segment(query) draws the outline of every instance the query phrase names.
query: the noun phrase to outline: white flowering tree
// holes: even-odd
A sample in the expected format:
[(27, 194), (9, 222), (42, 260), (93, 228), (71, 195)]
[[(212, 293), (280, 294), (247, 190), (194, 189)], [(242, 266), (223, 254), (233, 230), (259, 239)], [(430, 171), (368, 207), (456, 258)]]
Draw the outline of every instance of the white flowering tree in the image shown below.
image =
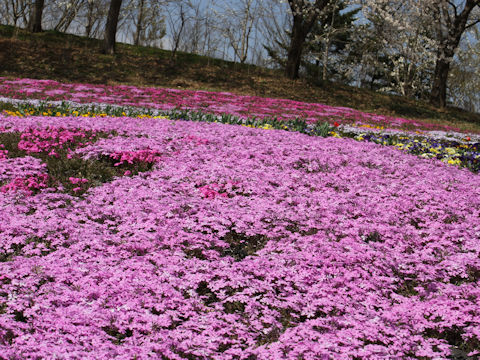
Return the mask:
[[(435, 63), (434, 55), (437, 46), (433, 38), (432, 19), (432, 13), (428, 11), (427, 1), (411, 0), (368, 0), (361, 1), (363, 15), (367, 22), (363, 28), (366, 33), (359, 35), (361, 45), (365, 51), (362, 56), (362, 61), (373, 62), (371, 68), (375, 68), (372, 74), (381, 70), (383, 84), (381, 90), (396, 93), (410, 97), (418, 97), (428, 93), (430, 86), (429, 77), (433, 71)], [(374, 54), (366, 53), (372, 49), (376, 50)], [(374, 46), (363, 46), (364, 41)]]
[(390, 90), (406, 96), (423, 96), (427, 93), (432, 104), (441, 107), (446, 107), (447, 81), (451, 65), (465, 30), (476, 25), (479, 21), (479, 14), (480, 0), (357, 0), (358, 4), (362, 5), (362, 10), (371, 25), (370, 29), (375, 28), (375, 33), (382, 45), (382, 65), (389, 68), (389, 81), (384, 90)]
[[(345, 81), (346, 65), (349, 49), (347, 45), (352, 41), (352, 35), (360, 28), (354, 24), (357, 19), (359, 9), (353, 7), (349, 7), (349, 2), (344, 0), (333, 0), (324, 13), (319, 16), (310, 34), (307, 38), (306, 46), (307, 54), (305, 61), (311, 74), (318, 76), (321, 68), (321, 77), (323, 81), (336, 79), (337, 80)], [(313, 60), (315, 65), (311, 64)]]

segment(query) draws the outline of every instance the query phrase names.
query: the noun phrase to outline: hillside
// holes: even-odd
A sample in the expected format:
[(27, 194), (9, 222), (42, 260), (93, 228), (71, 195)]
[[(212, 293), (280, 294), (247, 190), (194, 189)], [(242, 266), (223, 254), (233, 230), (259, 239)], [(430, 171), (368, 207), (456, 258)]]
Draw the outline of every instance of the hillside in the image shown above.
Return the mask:
[(99, 52), (100, 44), (98, 40), (60, 33), (46, 32), (39, 34), (31, 34), (21, 31), (14, 36), (13, 27), (0, 26), (0, 76), (50, 79), (66, 82), (80, 82), (96, 84), (123, 84), (177, 88), (196, 90), (226, 91), (239, 94), (278, 98), (348, 107), (368, 112), (423, 120), (433, 123), (452, 125), (468, 131), (480, 131), (480, 114), (474, 114), (454, 108), (439, 110), (425, 103), (401, 97), (375, 93), (376, 92), (330, 83), (316, 85), (306, 80), (291, 81), (283, 77), (280, 71), (239, 64), (181, 52), (177, 53), (176, 60), (172, 61), (171, 52), (155, 48), (135, 46), (119, 43), (115, 56), (104, 55)]

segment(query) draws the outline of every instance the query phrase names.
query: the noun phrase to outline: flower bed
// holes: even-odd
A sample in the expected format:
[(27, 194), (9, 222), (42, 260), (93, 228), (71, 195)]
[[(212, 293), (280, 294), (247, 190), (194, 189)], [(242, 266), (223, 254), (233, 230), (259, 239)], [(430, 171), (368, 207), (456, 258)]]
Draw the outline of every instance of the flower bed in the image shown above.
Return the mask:
[[(0, 139), (6, 138), (0, 160), (0, 182), (7, 183), (19, 175), (34, 176), (47, 172), (55, 180), (26, 197), (22, 189), (0, 192), (0, 358), (157, 359), (258, 359), (445, 358), (454, 349), (473, 354), (480, 352), (480, 176), (432, 159), (422, 159), (385, 146), (348, 139), (314, 137), (298, 133), (219, 124), (146, 118), (20, 117), (0, 116)], [(49, 140), (37, 153), (17, 148), (23, 134), (32, 142)], [(45, 128), (60, 139), (53, 155), (51, 138), (45, 139)], [(4, 171), (18, 163), (22, 170)]]
[[(404, 131), (366, 124), (354, 126), (335, 122), (331, 124), (326, 122), (310, 124), (299, 119), (280, 121), (268, 118), (260, 119), (239, 118), (228, 115), (215, 115), (189, 111), (162, 111), (130, 107), (103, 105), (93, 105), (87, 106), (66, 101), (60, 102), (37, 102), (26, 100), (10, 100), (19, 110), (13, 111), (4, 110), (4, 113), (18, 117), (37, 115), (65, 117), (69, 116), (92, 117), (121, 116), (135, 117), (140, 119), (151, 118), (162, 119), (160, 118), (180, 119), (192, 121), (216, 122), (241, 125), (266, 129), (280, 129), (288, 131), (295, 131), (314, 136), (329, 136), (353, 138), (359, 141), (368, 141), (383, 145), (393, 146), (413, 154), (428, 158), (435, 158), (450, 164), (469, 168), (473, 172), (480, 172), (480, 135), (460, 133), (452, 131)], [(123, 146), (128, 146), (128, 141), (124, 141)]]
[(402, 127), (425, 129), (456, 130), (450, 127), (424, 123), (413, 120), (361, 112), (350, 108), (329, 106), (321, 104), (300, 102), (291, 100), (267, 98), (252, 96), (242, 96), (224, 92), (195, 91), (159, 88), (141, 88), (133, 86), (113, 86), (82, 84), (67, 84), (49, 80), (20, 79), (10, 80), (6, 78), (0, 78), (0, 95), (18, 99), (30, 98), (45, 100), (67, 100), (82, 103), (99, 103), (150, 108), (164, 110), (181, 109), (216, 114), (227, 114), (239, 117), (258, 118), (276, 118), (281, 121), (290, 120), (301, 118), (310, 123), (327, 121), (331, 122), (336, 121), (343, 123), (370, 123), (384, 125), (389, 128)]

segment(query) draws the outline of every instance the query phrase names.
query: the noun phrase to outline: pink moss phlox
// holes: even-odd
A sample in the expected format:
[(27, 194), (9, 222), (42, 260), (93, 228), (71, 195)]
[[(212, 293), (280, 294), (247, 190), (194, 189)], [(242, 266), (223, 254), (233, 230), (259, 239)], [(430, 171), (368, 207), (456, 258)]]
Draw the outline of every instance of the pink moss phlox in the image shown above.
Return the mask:
[(75, 184), (84, 184), (88, 183), (88, 179), (82, 178), (69, 177), (69, 179), (70, 183)]
[(228, 195), (224, 190), (222, 186), (218, 184), (209, 184), (203, 186), (198, 189), (201, 194), (204, 198), (211, 199), (212, 199), (218, 196), (223, 197), (227, 197)]
[(0, 144), (0, 160), (7, 159), (8, 157), (8, 150), (6, 150), (3, 144)]
[(22, 178), (16, 178), (12, 181), (0, 187), (0, 192), (4, 193), (9, 192), (14, 192), (21, 191), (27, 195), (31, 196), (37, 191), (47, 188), (48, 184), (49, 176), (48, 174), (41, 174)]
[[(14, 131), (43, 126), (81, 128), (87, 131), (117, 131), (121, 136), (101, 140), (77, 151), (85, 158), (148, 149), (162, 154), (162, 161), (146, 173), (118, 178), (92, 189), (82, 198), (42, 191), (29, 198), (0, 193), (0, 358), (148, 359), (166, 358), (229, 359), (442, 359), (450, 357), (453, 344), (464, 343), (467, 350), (478, 351), (480, 317), (480, 176), (433, 160), (419, 158), (388, 147), (346, 139), (310, 137), (306, 135), (210, 123), (197, 123), (156, 119), (100, 118), (15, 118), (0, 115), (0, 124)], [(0, 169), (7, 164), (13, 169), (5, 177), (17, 172), (38, 171), (38, 164), (28, 159), (21, 162), (0, 161)], [(185, 142), (191, 136), (206, 139), (206, 143)], [(201, 188), (213, 194), (213, 198), (202, 195)]]
[(208, 144), (208, 139), (206, 139), (199, 137), (191, 135), (188, 136), (184, 138), (186, 142), (191, 142), (195, 144), (196, 145), (204, 145)]
[(8, 182), (16, 178), (23, 178), (44, 173), (45, 173), (46, 169), (46, 165), (39, 159), (28, 156), (21, 158), (6, 158), (0, 161), (0, 182), (3, 183)]
[(223, 198), (232, 197), (241, 194), (243, 190), (240, 182), (238, 181), (227, 180), (226, 182), (216, 183), (211, 183), (203, 185), (199, 184), (198, 189), (199, 193), (205, 198), (209, 199), (213, 199), (217, 197), (225, 197)]
[(159, 153), (156, 151), (148, 149), (143, 149), (145, 150), (129, 151), (114, 152), (108, 156), (115, 160), (119, 160), (113, 166), (119, 166), (126, 163), (130, 164), (141, 163), (145, 163), (150, 164), (158, 162), (161, 158)]
[[(48, 155), (58, 157), (57, 150), (61, 149), (67, 145), (70, 146), (78, 145), (80, 140), (91, 139), (94, 135), (90, 135), (81, 130), (72, 130), (61, 128), (51, 128), (39, 129), (31, 128), (22, 132), (20, 141), (18, 145), (18, 149), (26, 151), (28, 154), (37, 153), (48, 153)], [(88, 145), (88, 141), (87, 143), (82, 143), (83, 146)]]

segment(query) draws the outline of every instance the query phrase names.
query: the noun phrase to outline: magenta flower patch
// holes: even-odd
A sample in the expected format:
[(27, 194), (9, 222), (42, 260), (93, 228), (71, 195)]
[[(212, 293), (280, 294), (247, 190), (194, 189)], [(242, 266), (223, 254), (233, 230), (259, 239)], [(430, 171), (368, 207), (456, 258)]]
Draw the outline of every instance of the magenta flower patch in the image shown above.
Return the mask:
[(85, 146), (89, 144), (88, 140), (94, 139), (96, 135), (94, 131), (89, 133), (81, 130), (72, 130), (60, 128), (53, 128), (37, 129), (31, 128), (21, 133), (21, 140), (18, 144), (18, 149), (24, 151), (28, 154), (37, 153), (46, 153), (50, 156), (59, 157), (57, 151), (66, 147), (70, 147)]
[(144, 150), (132, 151), (118, 152), (114, 152), (109, 155), (112, 159), (116, 160), (114, 166), (117, 166), (125, 164), (144, 163), (152, 164), (155, 163), (161, 159), (159, 155), (156, 151), (149, 150), (148, 148)]
[(5, 192), (13, 191), (11, 192), (21, 191), (28, 195), (33, 195), (34, 193), (46, 188), (47, 188), (49, 178), (48, 174), (41, 174), (34, 176), (30, 176), (23, 178), (16, 178), (12, 181), (0, 187), (0, 192), (7, 193)]
[(8, 151), (9, 150), (6, 150), (4, 145), (2, 144), (0, 144), (0, 160), (2, 160), (7, 159)]

